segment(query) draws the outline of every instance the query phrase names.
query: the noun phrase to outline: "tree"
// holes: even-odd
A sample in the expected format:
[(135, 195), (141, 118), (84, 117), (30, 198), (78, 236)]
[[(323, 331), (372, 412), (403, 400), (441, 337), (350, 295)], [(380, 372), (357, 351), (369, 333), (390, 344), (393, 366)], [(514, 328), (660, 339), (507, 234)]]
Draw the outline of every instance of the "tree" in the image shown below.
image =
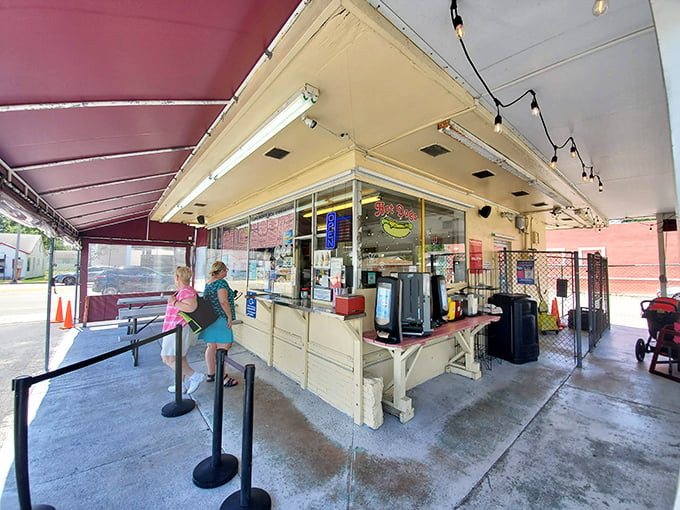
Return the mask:
[[(0, 213), (0, 232), (9, 233), (16, 233), (20, 224), (8, 218)], [(41, 236), (42, 243), (45, 249), (49, 251), (50, 239), (42, 230), (34, 227), (27, 227), (21, 224), (21, 233), (30, 234), (36, 234)], [(73, 248), (62, 240), (58, 238), (55, 238), (55, 250), (69, 250)]]

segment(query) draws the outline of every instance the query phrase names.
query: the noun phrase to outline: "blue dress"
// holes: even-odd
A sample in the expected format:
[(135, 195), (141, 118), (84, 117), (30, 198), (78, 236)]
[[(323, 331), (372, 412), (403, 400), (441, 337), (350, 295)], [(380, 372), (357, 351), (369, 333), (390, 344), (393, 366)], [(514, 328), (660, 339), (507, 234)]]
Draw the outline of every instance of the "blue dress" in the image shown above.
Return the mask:
[(231, 312), (232, 320), (235, 320), (235, 314), (234, 293), (225, 280), (219, 279), (206, 285), (202, 296), (211, 304), (218, 318), (215, 322), (206, 328), (199, 332), (198, 338), (208, 343), (233, 343), (234, 339), (233, 330), (227, 327), (228, 324), (227, 317), (219, 301), (218, 294), (218, 290), (223, 288), (227, 290), (228, 300)]

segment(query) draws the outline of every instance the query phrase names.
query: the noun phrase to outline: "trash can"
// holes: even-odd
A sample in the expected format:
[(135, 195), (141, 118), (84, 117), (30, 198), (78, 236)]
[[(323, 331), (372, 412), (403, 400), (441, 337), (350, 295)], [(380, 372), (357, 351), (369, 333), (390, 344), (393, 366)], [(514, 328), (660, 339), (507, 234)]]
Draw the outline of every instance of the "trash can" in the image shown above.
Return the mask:
[(537, 302), (525, 294), (497, 293), (488, 299), (489, 303), (500, 307), (503, 311), (500, 321), (489, 324), (487, 349), (489, 355), (509, 361), (516, 364), (520, 364), (538, 360), (539, 351), (537, 317)]

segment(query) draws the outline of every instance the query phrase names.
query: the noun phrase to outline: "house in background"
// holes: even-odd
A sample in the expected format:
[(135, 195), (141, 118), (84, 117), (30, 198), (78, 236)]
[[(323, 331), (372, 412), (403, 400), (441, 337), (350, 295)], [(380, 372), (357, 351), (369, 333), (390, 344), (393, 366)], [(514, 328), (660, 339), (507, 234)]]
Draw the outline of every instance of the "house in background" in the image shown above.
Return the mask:
[[(18, 255), (19, 259), (18, 267), (20, 271), (17, 275), (17, 279), (24, 279), (45, 276), (48, 268), (49, 261), (48, 254), (43, 246), (40, 235), (32, 234), (20, 234), (19, 249)], [(15, 262), (17, 233), (0, 233), (0, 277), (4, 280), (12, 279)]]
[(611, 224), (607, 228), (597, 229), (546, 230), (546, 250), (551, 251), (563, 251), (578, 252), (580, 257), (586, 257), (588, 253), (598, 252), (608, 259), (610, 288), (610, 294), (654, 296), (660, 288), (659, 278), (661, 273), (659, 265), (659, 242), (663, 243), (666, 260), (666, 277), (670, 295), (672, 289), (680, 289), (680, 236), (677, 231), (664, 230), (653, 220), (646, 222)]

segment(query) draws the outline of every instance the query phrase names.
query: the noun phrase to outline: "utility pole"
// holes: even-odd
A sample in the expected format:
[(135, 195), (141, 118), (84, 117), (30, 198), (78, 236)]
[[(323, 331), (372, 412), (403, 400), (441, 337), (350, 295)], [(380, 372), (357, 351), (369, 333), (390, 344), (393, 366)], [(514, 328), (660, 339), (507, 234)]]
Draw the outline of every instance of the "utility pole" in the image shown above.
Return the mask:
[(13, 267), (12, 274), (12, 279), (11, 283), (16, 284), (17, 282), (17, 272), (19, 269), (19, 250), (21, 230), (21, 224), (17, 222), (17, 232), (15, 248), (15, 254)]

